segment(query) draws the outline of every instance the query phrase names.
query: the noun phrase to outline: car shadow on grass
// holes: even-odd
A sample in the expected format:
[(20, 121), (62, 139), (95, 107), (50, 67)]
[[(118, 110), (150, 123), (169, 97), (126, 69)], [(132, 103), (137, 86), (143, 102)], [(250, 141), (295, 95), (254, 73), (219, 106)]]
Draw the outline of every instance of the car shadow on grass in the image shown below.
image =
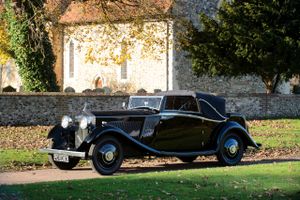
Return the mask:
[[(143, 167), (122, 167), (119, 172), (122, 173), (142, 173), (158, 171), (167, 171), (180, 170), (197, 169), (210, 168), (225, 167), (221, 165), (216, 161), (196, 161), (192, 163), (172, 163), (168, 164), (168, 163), (164, 164), (160, 164), (151, 166)], [(261, 164), (268, 164), (286, 162), (291, 162), (300, 161), (300, 157), (299, 159), (266, 159), (254, 161), (243, 161), (237, 166), (243, 166)]]
[[(195, 169), (214, 168), (221, 167), (225, 167), (221, 165), (216, 161), (200, 161), (196, 160), (195, 162), (189, 163), (176, 162), (164, 163), (157, 163), (154, 158), (153, 160), (153, 164), (152, 165), (151, 160), (147, 161), (145, 162), (147, 162), (146, 166), (125, 166), (120, 168), (120, 170), (114, 175), (129, 174), (142, 173), (164, 171), (184, 170)], [(244, 166), (262, 164), (269, 164), (287, 162), (293, 162), (300, 161), (300, 158), (291, 158), (287, 159), (282, 158), (278, 159), (271, 159), (253, 160), (249, 160), (243, 161), (238, 165), (236, 166)], [(91, 168), (87, 167), (82, 167), (80, 168), (76, 168), (72, 170), (91, 170)], [(129, 165), (131, 164), (127, 164), (125, 165)]]

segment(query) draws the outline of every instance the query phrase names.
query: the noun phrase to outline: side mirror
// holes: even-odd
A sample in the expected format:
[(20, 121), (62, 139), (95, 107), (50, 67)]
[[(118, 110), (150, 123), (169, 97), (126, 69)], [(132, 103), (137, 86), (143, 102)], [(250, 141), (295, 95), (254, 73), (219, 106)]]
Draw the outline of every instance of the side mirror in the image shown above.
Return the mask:
[(122, 102), (122, 109), (126, 110), (126, 106), (127, 107), (125, 102)]

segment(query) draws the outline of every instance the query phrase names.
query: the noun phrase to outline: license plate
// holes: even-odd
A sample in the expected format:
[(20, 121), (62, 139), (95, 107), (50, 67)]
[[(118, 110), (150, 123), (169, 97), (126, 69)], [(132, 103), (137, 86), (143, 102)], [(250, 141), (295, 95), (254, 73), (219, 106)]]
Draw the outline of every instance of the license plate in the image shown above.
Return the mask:
[(69, 161), (69, 156), (65, 155), (57, 154), (53, 154), (53, 157), (54, 161), (68, 163)]

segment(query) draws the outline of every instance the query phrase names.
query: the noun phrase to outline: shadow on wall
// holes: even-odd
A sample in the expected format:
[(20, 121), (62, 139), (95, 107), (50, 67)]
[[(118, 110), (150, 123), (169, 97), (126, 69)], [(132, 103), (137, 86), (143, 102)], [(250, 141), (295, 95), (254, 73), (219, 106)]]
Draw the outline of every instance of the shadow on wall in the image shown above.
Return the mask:
[(2, 91), (3, 92), (16, 92), (17, 90), (11, 86), (10, 85), (8, 86), (3, 88)]

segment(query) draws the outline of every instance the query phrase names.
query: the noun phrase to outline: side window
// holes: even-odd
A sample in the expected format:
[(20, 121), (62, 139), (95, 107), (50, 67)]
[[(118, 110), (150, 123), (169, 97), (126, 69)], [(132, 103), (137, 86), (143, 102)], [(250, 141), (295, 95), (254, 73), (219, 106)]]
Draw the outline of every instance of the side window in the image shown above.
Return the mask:
[(189, 111), (197, 112), (199, 111), (198, 108), (197, 103), (195, 98), (191, 96), (169, 96), (171, 97), (167, 97), (165, 107), (166, 110), (172, 110)]

